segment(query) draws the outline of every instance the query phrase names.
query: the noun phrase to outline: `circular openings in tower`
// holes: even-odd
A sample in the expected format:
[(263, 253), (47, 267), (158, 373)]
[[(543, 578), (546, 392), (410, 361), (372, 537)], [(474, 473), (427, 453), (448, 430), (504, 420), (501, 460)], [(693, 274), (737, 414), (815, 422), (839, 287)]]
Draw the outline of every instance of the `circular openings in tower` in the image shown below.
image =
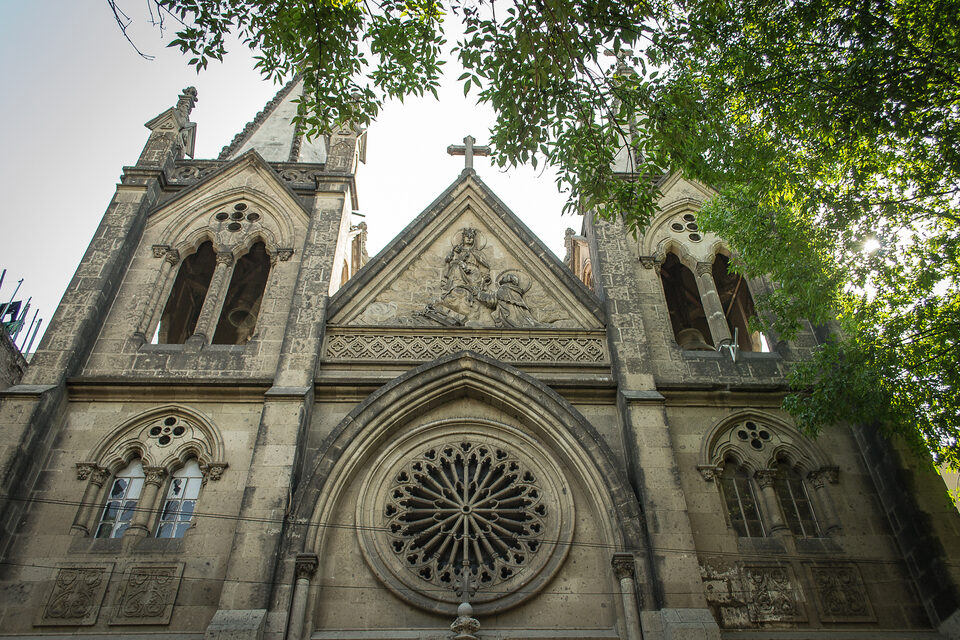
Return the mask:
[(260, 214), (259, 214), (255, 212), (251, 212), (247, 214), (246, 219), (250, 222), (255, 222), (260, 219)]
[(168, 435), (163, 435), (159, 437), (158, 442), (161, 445), (165, 445), (170, 443), (171, 439), (172, 438)]
[(695, 222), (690, 222), (686, 224), (686, 229), (693, 232), (698, 231), (699, 227), (698, 226)]
[(170, 416), (164, 420), (164, 425), (170, 427), (168, 426), (173, 426), (177, 421), (176, 417)]
[(227, 227), (227, 229), (231, 232), (235, 232), (239, 231), (242, 227), (242, 225), (238, 222), (231, 222)]
[(687, 222), (695, 222), (695, 216), (692, 214), (687, 214), (683, 215), (683, 220)]
[(160, 435), (162, 430), (160, 426), (155, 426), (150, 429), (149, 433), (150, 435), (155, 437)]
[(769, 431), (757, 425), (751, 421), (747, 421), (743, 426), (737, 430), (736, 435), (742, 441), (749, 441), (750, 446), (757, 451), (761, 450), (766, 442), (770, 441), (771, 435)]
[(225, 221), (229, 218), (229, 214), (226, 212), (220, 212), (215, 215), (215, 219), (219, 221)]
[(672, 229), (677, 232), (683, 232), (684, 230), (684, 225), (678, 222), (676, 222), (671, 225)]
[(693, 233), (689, 234), (689, 239), (694, 242), (699, 242), (702, 238), (702, 236), (698, 233)]
[(246, 210), (247, 206), (245, 203), (239, 203), (234, 206), (235, 211), (241, 212), (245, 210)]
[(245, 215), (241, 212), (239, 211), (235, 211), (231, 213), (231, 218), (238, 221), (243, 219)]

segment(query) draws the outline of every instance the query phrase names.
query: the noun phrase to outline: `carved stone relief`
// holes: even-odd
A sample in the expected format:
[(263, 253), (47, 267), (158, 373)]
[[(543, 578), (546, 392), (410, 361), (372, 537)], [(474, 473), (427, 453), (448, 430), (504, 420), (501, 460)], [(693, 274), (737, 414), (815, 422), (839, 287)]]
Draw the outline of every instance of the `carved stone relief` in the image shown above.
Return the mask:
[(701, 560), (701, 571), (707, 602), (721, 627), (729, 629), (753, 628), (804, 622), (807, 618), (802, 591), (791, 566), (787, 564), (758, 563), (754, 564), (730, 564), (721, 561), (715, 562)]
[(168, 624), (172, 613), (183, 570), (183, 563), (159, 565), (138, 565), (128, 569), (115, 604), (114, 615), (110, 624)]
[(368, 325), (521, 328), (571, 328), (577, 326), (566, 312), (498, 246), (489, 243), (484, 232), (472, 226), (465, 226), (454, 232), (444, 253), (428, 252), (413, 261), (402, 277), (392, 283), (391, 288), (366, 306), (353, 324)]
[(44, 607), (36, 624), (41, 625), (92, 625), (96, 622), (113, 567), (111, 563), (94, 565), (75, 565), (59, 569)]
[(814, 589), (818, 611), (823, 622), (861, 622), (876, 620), (859, 569), (853, 564), (808, 565)]
[(786, 565), (748, 565), (743, 567), (743, 573), (749, 596), (749, 604), (748, 608), (751, 620), (755, 622), (793, 622), (805, 620), (799, 601), (798, 587), (791, 568)]

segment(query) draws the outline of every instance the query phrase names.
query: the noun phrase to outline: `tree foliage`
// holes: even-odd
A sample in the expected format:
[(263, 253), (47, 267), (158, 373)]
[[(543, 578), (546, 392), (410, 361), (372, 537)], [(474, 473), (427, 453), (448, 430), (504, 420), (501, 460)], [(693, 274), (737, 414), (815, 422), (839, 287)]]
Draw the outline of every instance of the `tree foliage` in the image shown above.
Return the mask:
[[(462, 34), (453, 50), (465, 70), (459, 81), (499, 113), (490, 137), (501, 165), (545, 162), (557, 169), (559, 186), (569, 194), (568, 207), (623, 220), (633, 231), (642, 231), (655, 211), (655, 177), (675, 169), (718, 190), (699, 218), (704, 227), (723, 236), (735, 251), (737, 268), (750, 275), (769, 275), (780, 287), (759, 303), (765, 323), (779, 338), (791, 338), (806, 319), (834, 331), (812, 360), (794, 368), (793, 382), (798, 390), (785, 405), (810, 433), (837, 421), (870, 422), (903, 435), (954, 465), (960, 464), (960, 401), (958, 395), (960, 320), (960, 201), (960, 7), (955, 0), (798, 0), (772, 3), (765, 0), (651, 0), (641, 3), (594, 0), (152, 0), (182, 25), (173, 41), (199, 70), (223, 56), (228, 34), (237, 33), (257, 54), (257, 67), (275, 80), (299, 73), (307, 83), (299, 118), (313, 135), (345, 121), (370, 123), (387, 99), (437, 92), (445, 53), (443, 20), (458, 20)], [(633, 163), (631, 176), (614, 175), (613, 159), (628, 151)]]

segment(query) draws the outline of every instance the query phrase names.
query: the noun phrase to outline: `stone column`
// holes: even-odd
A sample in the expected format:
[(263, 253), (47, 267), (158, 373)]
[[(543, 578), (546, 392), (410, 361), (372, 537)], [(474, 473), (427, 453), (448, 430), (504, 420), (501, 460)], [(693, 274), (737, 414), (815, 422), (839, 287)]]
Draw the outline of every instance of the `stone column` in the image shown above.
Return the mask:
[(808, 478), (813, 486), (817, 500), (815, 505), (822, 517), (821, 521), (824, 535), (831, 537), (841, 534), (842, 530), (833, 500), (826, 483), (835, 484), (837, 480), (837, 468), (826, 467), (819, 470), (809, 473)]
[(190, 342), (206, 344), (212, 340), (233, 272), (234, 258), (231, 252), (222, 251), (217, 253), (215, 270), (210, 282), (193, 335), (189, 338)]
[(123, 536), (144, 537), (149, 535), (150, 531), (149, 526), (151, 517), (156, 510), (156, 504), (159, 491), (166, 475), (166, 469), (162, 467), (144, 466), (145, 475), (144, 484), (131, 523), (125, 532)]
[(709, 262), (698, 262), (696, 266), (696, 281), (707, 320), (715, 347), (719, 345), (724, 341), (732, 338), (730, 329), (723, 309), (712, 273), (713, 264)]
[(88, 480), (76, 517), (70, 531), (71, 535), (86, 536), (91, 534), (92, 518), (96, 513), (99, 505), (98, 499), (104, 483), (111, 477), (109, 470), (100, 467), (94, 463), (77, 463), (77, 480)]
[(158, 276), (147, 305), (144, 309), (139, 323), (133, 336), (145, 342), (150, 339), (147, 335), (151, 328), (155, 328), (163, 309), (160, 298), (162, 294), (168, 290), (168, 283), (172, 270), (180, 261), (180, 253), (174, 249), (154, 246), (154, 255), (163, 258)]
[(777, 498), (774, 486), (775, 479), (777, 474), (775, 470), (769, 469), (765, 469), (756, 472), (755, 477), (761, 490), (761, 497), (764, 508), (764, 514), (769, 525), (770, 533), (776, 536), (781, 536), (787, 534), (789, 530), (783, 518)]
[(624, 614), (624, 624), (627, 640), (642, 640), (638, 611), (638, 604), (635, 581), (635, 562), (632, 553), (618, 552), (613, 555), (612, 564), (615, 573), (620, 585), (620, 592)]
[(303, 628), (307, 602), (310, 586), (310, 581), (318, 566), (318, 556), (313, 553), (299, 553), (295, 561), (295, 584), (293, 593), (287, 637), (288, 640), (299, 640), (303, 634)]

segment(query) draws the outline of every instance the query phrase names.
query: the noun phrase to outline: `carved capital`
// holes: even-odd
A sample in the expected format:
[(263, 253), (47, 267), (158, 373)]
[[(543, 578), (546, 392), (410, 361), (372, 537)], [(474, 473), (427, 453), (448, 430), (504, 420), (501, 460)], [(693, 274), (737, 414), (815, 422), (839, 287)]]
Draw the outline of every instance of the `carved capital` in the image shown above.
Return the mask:
[(293, 248), (281, 248), (276, 251), (279, 261), (288, 261), (292, 256), (294, 252)]
[(156, 244), (152, 246), (153, 256), (156, 258), (160, 258), (164, 257), (171, 248), (169, 245)]
[(708, 482), (712, 482), (722, 471), (722, 467), (711, 465), (698, 465), (697, 469), (700, 473), (703, 479)]
[(711, 262), (697, 262), (696, 267), (696, 272), (697, 276), (703, 276), (708, 274), (712, 275), (713, 263)]
[(764, 469), (756, 472), (755, 477), (758, 484), (761, 489), (773, 486), (777, 475), (777, 471), (773, 469)]
[(838, 484), (839, 467), (835, 466), (828, 466), (820, 469), (820, 471), (824, 476), (827, 482), (831, 484)]
[(207, 464), (201, 465), (201, 471), (203, 474), (205, 480), (211, 480), (216, 481), (220, 480), (224, 471), (228, 466), (228, 464), (224, 462), (215, 462)]
[(165, 253), (164, 258), (171, 266), (175, 266), (180, 260), (180, 254), (178, 250), (174, 249), (168, 249)]
[(144, 474), (144, 484), (153, 484), (158, 486), (162, 484), (167, 473), (165, 467), (149, 466), (143, 466)]
[(309, 580), (314, 574), (318, 566), (318, 556), (313, 553), (300, 553), (296, 555), (295, 564), (295, 573), (296, 579), (305, 579)]
[(618, 580), (626, 578), (634, 578), (635, 574), (635, 560), (631, 553), (619, 552), (613, 554), (612, 561), (612, 566), (615, 574)]
[(639, 260), (643, 268), (648, 269), (653, 269), (657, 264), (656, 256), (651, 255), (649, 256), (639, 256)]
[(234, 262), (234, 257), (232, 253), (228, 251), (221, 251), (216, 254), (216, 261), (218, 265), (230, 266)]
[(95, 479), (97, 475), (95, 472), (100, 468), (96, 463), (88, 462), (82, 462), (80, 463), (76, 463), (77, 475), (77, 479), (81, 481), (86, 480), (91, 477), (91, 473)]

